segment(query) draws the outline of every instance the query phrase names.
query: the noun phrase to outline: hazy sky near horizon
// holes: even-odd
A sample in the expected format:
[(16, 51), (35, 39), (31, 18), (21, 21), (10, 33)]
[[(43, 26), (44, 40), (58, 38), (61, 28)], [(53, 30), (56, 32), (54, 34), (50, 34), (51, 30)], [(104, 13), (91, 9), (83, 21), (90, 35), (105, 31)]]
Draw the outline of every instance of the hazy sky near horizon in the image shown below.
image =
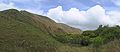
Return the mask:
[(120, 25), (120, 0), (0, 0), (0, 11), (8, 9), (13, 8), (20, 10), (26, 10), (30, 12), (38, 14), (47, 16), (55, 21), (59, 23), (64, 23), (69, 25), (75, 27), (79, 28), (83, 30), (94, 29), (96, 29), (100, 24), (105, 25), (109, 24), (110, 25)]

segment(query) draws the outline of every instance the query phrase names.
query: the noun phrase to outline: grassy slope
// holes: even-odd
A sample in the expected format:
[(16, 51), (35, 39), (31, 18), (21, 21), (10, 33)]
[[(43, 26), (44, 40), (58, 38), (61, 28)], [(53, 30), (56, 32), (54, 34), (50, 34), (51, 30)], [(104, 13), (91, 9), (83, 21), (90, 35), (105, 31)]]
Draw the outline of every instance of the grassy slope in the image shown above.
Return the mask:
[[(0, 51), (3, 52), (38, 52), (36, 51), (41, 52), (61, 52), (65, 51), (63, 52), (69, 51), (67, 52), (73, 51), (71, 52), (76, 51), (73, 49), (79, 49), (77, 48), (71, 48), (70, 46), (66, 45), (63, 44), (55, 40), (49, 33), (53, 33), (57, 34), (58, 33), (60, 34), (61, 33), (62, 35), (63, 31), (59, 32), (59, 30), (55, 28), (59, 28), (55, 26), (54, 27), (55, 22), (50, 20), (51, 19), (46, 18), (49, 20), (44, 20), (47, 19), (42, 16), (38, 16), (36, 15), (34, 16), (33, 14), (22, 12), (16, 11), (18, 10), (10, 9), (12, 10), (1, 11), (0, 14)], [(52, 30), (49, 32), (48, 31), (48, 30)], [(65, 49), (62, 48), (67, 48)], [(55, 31), (57, 32), (54, 32)]]
[(14, 52), (15, 50), (15, 52), (19, 50), (21, 52), (28, 51), (32, 51), (32, 50), (36, 52), (37, 51), (47, 51), (51, 50), (51, 52), (55, 51), (56, 46), (58, 46), (55, 44), (61, 44), (58, 42), (49, 35), (46, 33), (42, 32), (39, 28), (35, 27), (34, 26), (29, 24), (30, 23), (25, 23), (17, 20), (11, 19), (5, 19), (5, 17), (0, 17), (0, 46), (1, 44), (0, 49), (0, 51), (6, 51), (10, 52), (8, 51)]
[[(74, 34), (81, 34), (82, 33), (80, 29), (75, 28), (65, 25), (67, 24), (58, 23), (57, 26), (62, 29), (66, 31), (64, 32), (67, 32), (69, 35), (69, 33)], [(72, 29), (72, 30), (71, 31), (71, 29)]]

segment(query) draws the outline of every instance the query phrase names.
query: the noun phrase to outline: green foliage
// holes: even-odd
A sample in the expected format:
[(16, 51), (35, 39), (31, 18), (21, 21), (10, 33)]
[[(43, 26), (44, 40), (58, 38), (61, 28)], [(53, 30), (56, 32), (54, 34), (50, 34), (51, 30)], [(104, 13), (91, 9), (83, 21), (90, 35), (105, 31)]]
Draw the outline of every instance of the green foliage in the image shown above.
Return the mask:
[[(97, 46), (108, 43), (109, 42), (114, 40), (115, 39), (119, 39), (120, 37), (120, 27), (118, 25), (113, 27), (111, 27), (107, 26), (109, 25), (105, 26), (100, 25), (98, 29), (91, 31), (85, 31), (82, 33), (83, 37), (85, 36), (86, 37), (86, 36), (90, 38), (86, 38), (89, 40), (90, 43), (91, 41), (91, 45), (92, 44), (95, 46)], [(84, 38), (82, 39), (86, 40)], [(89, 44), (89, 43), (88, 43), (88, 44)]]
[(97, 47), (103, 44), (104, 40), (105, 39), (99, 36), (95, 38), (93, 38), (91, 39), (91, 43), (95, 46)]
[(97, 36), (93, 31), (85, 31), (81, 34), (84, 36), (90, 36), (88, 37), (93, 38)]
[(80, 35), (81, 34), (66, 34), (65, 36), (61, 36), (63, 42), (64, 40), (64, 43), (79, 44), (84, 46), (88, 45), (92, 45), (91, 44), (96, 47), (98, 47), (100, 45), (105, 44), (109, 42), (114, 40), (115, 39), (119, 39), (120, 37), (120, 27), (119, 26), (109, 27), (108, 25), (104, 26), (100, 25), (98, 28), (98, 29), (91, 31), (93, 30), (82, 31), (84, 32)]

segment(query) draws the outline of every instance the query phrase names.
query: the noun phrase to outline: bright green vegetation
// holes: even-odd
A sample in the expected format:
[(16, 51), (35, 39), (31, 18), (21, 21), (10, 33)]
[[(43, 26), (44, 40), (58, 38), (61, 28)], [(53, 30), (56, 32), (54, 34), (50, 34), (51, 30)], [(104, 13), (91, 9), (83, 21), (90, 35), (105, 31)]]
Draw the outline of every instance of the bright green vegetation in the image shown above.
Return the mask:
[(118, 26), (112, 27), (104, 26), (100, 25), (98, 29), (94, 30), (90, 30), (84, 31), (82, 32), (81, 30), (65, 25), (66, 24), (57, 23), (47, 17), (30, 13), (26, 11), (20, 11), (13, 9), (8, 9), (10, 10), (0, 11), (0, 52), (120, 52), (120, 39), (119, 41), (120, 35), (120, 27)]
[(87, 44), (91, 44), (90, 43), (94, 45), (94, 46), (98, 46), (102, 44), (105, 44), (111, 41), (118, 39), (120, 39), (120, 26), (117, 25), (113, 27), (105, 26), (100, 25), (99, 28), (93, 31), (85, 31), (81, 34), (83, 35), (81, 36), (88, 37), (87, 40), (90, 42)]
[(91, 30), (83, 31), (82, 34), (67, 34), (63, 36), (62, 35), (62, 39), (65, 39), (60, 41), (63, 41), (67, 43), (76, 44), (80, 45), (78, 44), (85, 46), (92, 45), (98, 47), (100, 45), (105, 44), (109, 42), (117, 39), (117, 40), (120, 39), (120, 26), (117, 25), (113, 27), (105, 26), (100, 25), (98, 29), (94, 30)]

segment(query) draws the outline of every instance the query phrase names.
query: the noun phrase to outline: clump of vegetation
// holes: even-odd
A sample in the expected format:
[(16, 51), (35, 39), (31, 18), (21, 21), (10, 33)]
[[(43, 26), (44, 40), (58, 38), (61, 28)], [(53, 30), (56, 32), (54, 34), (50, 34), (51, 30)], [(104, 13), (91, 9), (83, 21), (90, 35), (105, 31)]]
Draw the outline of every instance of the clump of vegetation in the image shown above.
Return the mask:
[(97, 28), (99, 29), (93, 30), (89, 30), (85, 31), (84, 30), (82, 34), (68, 34), (64, 36), (60, 36), (63, 37), (63, 40), (60, 40), (65, 42), (68, 43), (75, 44), (79, 44), (85, 46), (91, 45), (92, 44), (94, 46), (98, 47), (100, 45), (105, 44), (116, 39), (120, 39), (120, 26), (117, 25), (113, 27), (109, 27), (107, 24), (107, 26), (103, 26), (101, 25)]
[(91, 31), (85, 31), (80, 35), (87, 37), (88, 37), (88, 39), (90, 43), (87, 44), (93, 44), (91, 45), (98, 46), (104, 44), (105, 44), (116, 39), (119, 39), (120, 35), (120, 26), (117, 25), (113, 27), (111, 27), (107, 26), (109, 25), (105, 26), (100, 25), (98, 29)]

